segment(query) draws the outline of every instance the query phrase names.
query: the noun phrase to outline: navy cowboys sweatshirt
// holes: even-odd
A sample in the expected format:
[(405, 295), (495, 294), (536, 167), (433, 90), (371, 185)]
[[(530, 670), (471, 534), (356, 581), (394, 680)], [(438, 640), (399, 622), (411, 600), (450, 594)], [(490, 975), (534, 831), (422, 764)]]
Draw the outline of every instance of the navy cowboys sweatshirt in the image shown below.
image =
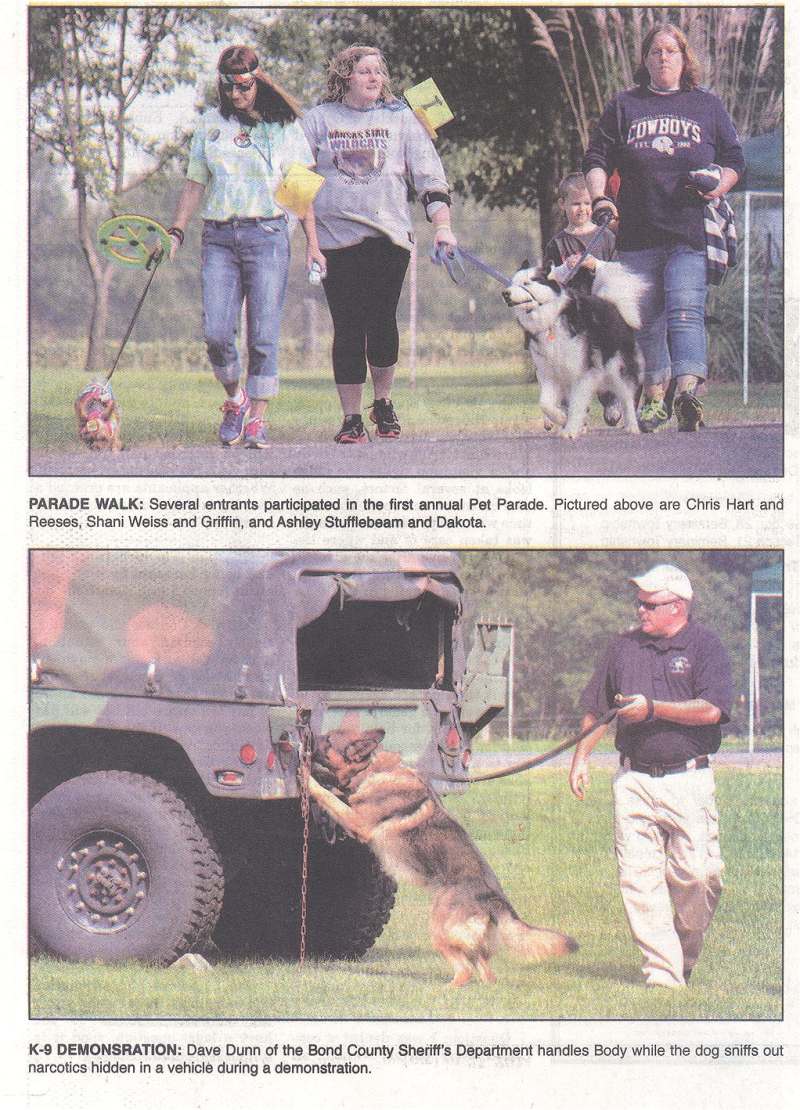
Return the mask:
[(705, 250), (704, 201), (686, 190), (687, 172), (716, 163), (742, 174), (745, 166), (741, 145), (734, 126), (719, 98), (702, 88), (660, 94), (639, 86), (620, 93), (608, 103), (593, 133), (582, 164), (583, 173), (598, 167), (610, 175), (616, 168), (622, 181), (617, 199), (620, 216), (617, 246), (621, 252), (681, 243)]

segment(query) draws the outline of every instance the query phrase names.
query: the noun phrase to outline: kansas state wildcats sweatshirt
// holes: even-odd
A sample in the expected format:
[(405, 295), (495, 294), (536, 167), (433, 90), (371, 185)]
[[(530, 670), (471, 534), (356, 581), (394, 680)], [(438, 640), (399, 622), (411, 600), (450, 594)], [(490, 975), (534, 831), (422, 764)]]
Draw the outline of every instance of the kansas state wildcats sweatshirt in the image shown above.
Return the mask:
[(663, 94), (639, 87), (621, 92), (608, 103), (591, 138), (582, 166), (584, 173), (598, 167), (610, 175), (616, 168), (622, 181), (617, 201), (621, 219), (616, 244), (620, 252), (683, 243), (700, 250), (705, 250), (704, 203), (697, 193), (687, 192), (687, 172), (716, 163), (742, 174), (745, 166), (738, 134), (720, 99), (703, 88)]
[[(420, 197), (429, 192), (449, 194), (443, 167), (432, 141), (405, 101), (398, 100), (361, 110), (338, 102), (323, 102), (305, 113), (300, 122), (316, 160), (316, 170), (326, 180), (313, 202), (320, 247), (334, 249), (353, 245), (370, 236), (385, 235), (397, 245), (410, 250), (414, 240), (407, 199), (409, 183)], [(443, 203), (434, 201), (428, 210), (430, 216)]]

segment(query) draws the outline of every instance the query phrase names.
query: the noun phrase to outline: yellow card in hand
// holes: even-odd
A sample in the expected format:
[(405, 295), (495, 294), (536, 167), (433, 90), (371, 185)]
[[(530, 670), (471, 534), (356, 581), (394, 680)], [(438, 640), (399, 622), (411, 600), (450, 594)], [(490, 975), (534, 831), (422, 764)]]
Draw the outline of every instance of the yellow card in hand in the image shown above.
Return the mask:
[(421, 120), (428, 125), (428, 129), (433, 131), (452, 120), (454, 116), (433, 79), (428, 79), (405, 91), (405, 99)]
[(309, 207), (324, 182), (324, 178), (299, 163), (291, 163), (288, 168), (285, 176), (275, 192), (275, 200), (281, 207), (289, 209), (301, 218), (305, 217)]

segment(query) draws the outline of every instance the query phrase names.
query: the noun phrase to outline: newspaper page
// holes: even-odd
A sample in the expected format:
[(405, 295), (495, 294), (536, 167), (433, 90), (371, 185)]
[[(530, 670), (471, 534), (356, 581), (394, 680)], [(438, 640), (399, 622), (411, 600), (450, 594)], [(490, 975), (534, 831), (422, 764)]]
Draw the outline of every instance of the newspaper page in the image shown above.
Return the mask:
[[(798, 777), (784, 742), (797, 724), (798, 623), (791, 599), (798, 580), (797, 266), (782, 156), (793, 157), (796, 13), (781, 6), (360, 5), (78, 6), (12, 4), (4, 11), (10, 192), (3, 316), (8, 341), (5, 689), (11, 757), (2, 817), (11, 878), (3, 910), (7, 1029), (1, 1091), (9, 1105), (70, 1108), (107, 1098), (132, 1106), (313, 1105), (565, 1107), (787, 1105), (798, 1083)], [(439, 128), (403, 95), (424, 82)], [(549, 238), (564, 245), (556, 279), (541, 265)], [(605, 215), (620, 215), (616, 257)]]

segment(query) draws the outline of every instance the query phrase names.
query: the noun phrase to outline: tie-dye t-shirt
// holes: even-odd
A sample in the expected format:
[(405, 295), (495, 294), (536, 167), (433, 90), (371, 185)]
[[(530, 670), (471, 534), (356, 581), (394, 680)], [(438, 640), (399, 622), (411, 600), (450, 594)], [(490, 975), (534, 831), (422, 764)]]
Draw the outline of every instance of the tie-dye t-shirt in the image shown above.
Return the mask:
[(282, 215), (284, 210), (274, 201), (274, 193), (292, 162), (311, 167), (314, 162), (308, 142), (298, 122), (294, 121), (288, 124), (261, 122), (253, 126), (243, 126), (235, 116), (225, 119), (216, 107), (205, 112), (199, 120), (192, 141), (187, 178), (205, 186), (203, 219), (227, 220), (235, 216), (271, 218)]

